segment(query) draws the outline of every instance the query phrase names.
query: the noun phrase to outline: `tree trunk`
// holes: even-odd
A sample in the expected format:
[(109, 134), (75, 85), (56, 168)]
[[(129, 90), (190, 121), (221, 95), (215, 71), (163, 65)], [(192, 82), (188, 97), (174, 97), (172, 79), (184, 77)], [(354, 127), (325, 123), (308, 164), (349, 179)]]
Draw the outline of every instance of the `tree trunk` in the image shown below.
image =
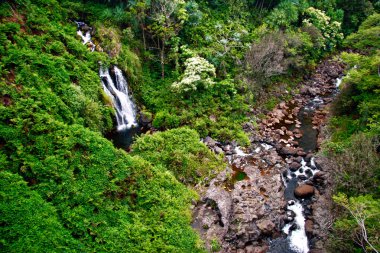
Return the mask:
[(166, 41), (162, 40), (162, 45), (160, 53), (160, 57), (161, 69), (162, 79), (166, 78), (165, 77), (165, 71), (164, 67), (166, 66), (164, 66), (165, 60), (165, 42)]
[(140, 23), (140, 25), (142, 32), (143, 41), (144, 51), (146, 51), (146, 45), (145, 30), (145, 25), (142, 23)]

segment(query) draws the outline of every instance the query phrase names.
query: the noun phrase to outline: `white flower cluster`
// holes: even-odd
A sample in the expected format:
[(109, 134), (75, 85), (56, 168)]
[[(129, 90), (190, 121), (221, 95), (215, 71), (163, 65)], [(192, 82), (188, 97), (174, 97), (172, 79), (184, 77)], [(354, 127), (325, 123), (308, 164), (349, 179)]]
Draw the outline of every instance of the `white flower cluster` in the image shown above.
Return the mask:
[(304, 19), (303, 22), (304, 25), (309, 26), (313, 25), (321, 31), (325, 44), (324, 48), (326, 49), (327, 44), (330, 47), (335, 47), (335, 46), (338, 41), (343, 39), (343, 34), (340, 32), (341, 28), (341, 23), (336, 21), (334, 21), (330, 23), (331, 19), (330, 17), (325, 14), (325, 12), (315, 8), (311, 7), (306, 10), (307, 15), (311, 18)]
[(172, 89), (178, 92), (184, 93), (197, 90), (199, 85), (202, 85), (206, 89), (214, 85), (213, 79), (215, 76), (215, 67), (205, 59), (199, 56), (195, 56), (190, 58), (185, 61), (185, 71), (183, 75), (181, 80), (172, 84)]

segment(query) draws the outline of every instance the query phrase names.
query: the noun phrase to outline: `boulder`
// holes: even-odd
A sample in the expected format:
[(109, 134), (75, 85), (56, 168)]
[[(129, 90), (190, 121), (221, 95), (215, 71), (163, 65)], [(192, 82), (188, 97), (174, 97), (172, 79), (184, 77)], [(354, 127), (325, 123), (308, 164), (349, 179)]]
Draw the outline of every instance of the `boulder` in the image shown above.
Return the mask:
[(211, 138), (212, 137), (208, 136), (204, 139), (204, 142), (207, 146), (212, 147), (214, 147), (216, 145), (216, 141)]
[(309, 237), (313, 235), (313, 225), (314, 225), (313, 221), (308, 219), (308, 220), (305, 221), (305, 229), (306, 233)]
[(268, 220), (261, 220), (256, 224), (258, 228), (262, 231), (263, 234), (269, 235), (273, 233), (275, 231), (273, 231), (275, 227), (275, 225), (272, 221)]
[(297, 149), (292, 147), (283, 147), (279, 150), (279, 154), (282, 155), (295, 155), (297, 153)]
[(223, 151), (220, 147), (216, 146), (214, 148), (214, 152), (217, 154), (222, 154), (223, 152)]
[(299, 186), (294, 190), (294, 192), (295, 196), (299, 198), (304, 198), (312, 196), (314, 193), (314, 187), (310, 185), (305, 185), (307, 184)]
[(289, 167), (290, 170), (293, 171), (293, 172), (298, 170), (299, 167), (300, 169), (301, 165), (301, 164), (297, 162), (292, 162)]

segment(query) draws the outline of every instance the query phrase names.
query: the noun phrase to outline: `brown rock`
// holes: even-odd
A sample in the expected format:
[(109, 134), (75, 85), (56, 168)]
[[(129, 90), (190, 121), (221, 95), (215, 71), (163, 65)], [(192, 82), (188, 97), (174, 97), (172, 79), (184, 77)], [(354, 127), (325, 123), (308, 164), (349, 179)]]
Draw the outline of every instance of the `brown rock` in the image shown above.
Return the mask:
[(299, 150), (296, 152), (298, 156), (306, 156), (306, 152)]
[(294, 192), (295, 196), (301, 198), (305, 198), (310, 196), (314, 194), (314, 187), (310, 185), (306, 185), (306, 184), (297, 187)]
[(297, 153), (297, 149), (292, 147), (283, 147), (279, 152), (279, 154), (284, 155), (295, 155)]
[(262, 231), (263, 234), (272, 234), (275, 227), (275, 225), (272, 221), (268, 220), (262, 220), (260, 221), (256, 224), (258, 228)]
[(246, 253), (263, 253), (267, 252), (269, 248), (267, 247), (269, 246), (255, 246), (251, 245), (246, 247)]
[(285, 102), (281, 102), (279, 105), (279, 108), (284, 109), (288, 108), (287, 107)]
[(306, 220), (305, 223), (305, 228), (306, 234), (310, 237), (312, 234), (313, 236), (313, 226), (314, 224), (312, 220)]
[(302, 166), (301, 165), (301, 164), (297, 162), (292, 162), (289, 167), (289, 168), (291, 171), (295, 171)]

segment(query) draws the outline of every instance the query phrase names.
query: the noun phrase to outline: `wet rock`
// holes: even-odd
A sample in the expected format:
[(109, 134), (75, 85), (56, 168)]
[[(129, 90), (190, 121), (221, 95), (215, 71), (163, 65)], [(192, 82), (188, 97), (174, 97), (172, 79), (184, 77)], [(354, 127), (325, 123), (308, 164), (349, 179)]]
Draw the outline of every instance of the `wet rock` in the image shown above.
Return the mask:
[(305, 185), (307, 184), (299, 186), (294, 190), (294, 195), (299, 198), (304, 198), (312, 196), (314, 193), (314, 187), (310, 185)]
[(311, 162), (310, 161), (313, 156), (310, 152), (309, 154), (306, 155), (304, 160), (307, 162)]
[(306, 169), (305, 172), (305, 174), (309, 177), (313, 176), (313, 174), (311, 170), (310, 169)]
[(307, 180), (307, 176), (303, 175), (299, 175), (298, 178), (298, 179), (303, 180), (301, 181)]
[(231, 151), (232, 149), (231, 145), (227, 145), (222, 148), (222, 149), (227, 152)]
[(308, 220), (305, 221), (305, 230), (308, 237), (311, 237), (313, 234), (313, 225), (314, 225), (313, 221), (308, 219)]
[(319, 171), (315, 173), (314, 178), (317, 179), (325, 179), (326, 177), (326, 173), (322, 171)]
[(308, 252), (311, 253), (326, 253), (326, 251), (325, 250), (317, 249), (312, 249)]
[(306, 152), (302, 151), (303, 150), (299, 150), (295, 153), (299, 156), (306, 156)]
[(282, 147), (279, 152), (280, 155), (295, 155), (297, 153), (297, 149), (292, 147)]
[(293, 172), (298, 170), (299, 167), (300, 169), (301, 165), (301, 164), (297, 162), (292, 162), (289, 167), (290, 170), (293, 171)]
[(285, 195), (285, 199), (288, 200), (294, 200), (295, 198), (295, 197), (294, 193), (297, 186), (297, 180), (296, 178), (292, 178), (289, 182), (286, 188), (284, 193)]

